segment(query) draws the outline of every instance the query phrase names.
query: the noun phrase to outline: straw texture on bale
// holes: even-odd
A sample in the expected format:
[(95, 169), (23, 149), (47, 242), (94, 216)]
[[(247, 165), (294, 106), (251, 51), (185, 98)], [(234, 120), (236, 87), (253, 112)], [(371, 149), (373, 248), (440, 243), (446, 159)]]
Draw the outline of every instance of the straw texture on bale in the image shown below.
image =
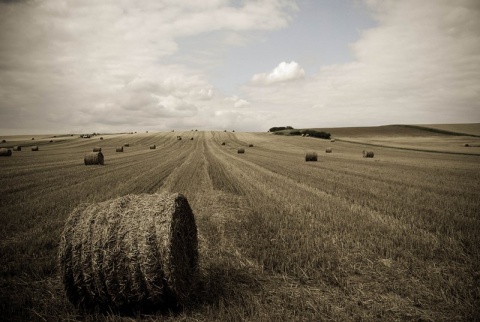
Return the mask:
[(317, 161), (318, 157), (317, 153), (315, 152), (308, 152), (305, 157), (305, 161)]
[(60, 241), (58, 257), (61, 277), (67, 296), (71, 302), (83, 309), (95, 309), (139, 311), (177, 307), (184, 305), (195, 286), (198, 275), (198, 250), (197, 229), (194, 216), (186, 198), (180, 194), (129, 195), (96, 204), (83, 204), (76, 208), (68, 218)]
[(245, 153), (245, 149), (243, 148), (238, 148), (237, 152), (238, 154), (242, 154)]
[(100, 147), (94, 147), (93, 150), (93, 152), (101, 152), (102, 150), (102, 148)]
[(13, 149), (13, 151), (21, 151), (21, 146), (14, 146)]
[(92, 153), (87, 153), (84, 157), (84, 161), (85, 165), (98, 165), (96, 164), (104, 165), (104, 154), (103, 156), (102, 152), (90, 152)]
[(363, 153), (363, 157), (366, 158), (373, 158), (374, 156), (374, 152), (372, 151), (368, 151), (364, 150)]
[(123, 145), (122, 147), (118, 147), (116, 148), (116, 152), (123, 152)]
[(4, 148), (0, 148), (0, 156), (10, 156), (12, 155), (12, 151), (10, 149)]
[(332, 153), (332, 149), (333, 148), (329, 147), (327, 148), (326, 148), (325, 152), (328, 153)]
[(39, 147), (37, 146), (33, 146), (31, 149), (31, 151), (39, 151)]
[(156, 149), (156, 145), (152, 145), (151, 144), (150, 149)]

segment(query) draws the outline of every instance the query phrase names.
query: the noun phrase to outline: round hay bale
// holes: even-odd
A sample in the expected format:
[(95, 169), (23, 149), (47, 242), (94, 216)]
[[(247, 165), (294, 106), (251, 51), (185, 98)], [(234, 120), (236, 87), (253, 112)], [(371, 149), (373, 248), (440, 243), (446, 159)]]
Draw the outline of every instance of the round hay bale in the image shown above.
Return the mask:
[(14, 146), (13, 149), (13, 151), (21, 151), (21, 146)]
[(151, 144), (150, 149), (156, 149), (156, 145), (152, 145)]
[(318, 156), (316, 152), (307, 152), (305, 158), (305, 160), (306, 162), (311, 161), (316, 161), (318, 160)]
[(93, 152), (101, 152), (102, 150), (102, 148), (100, 147), (94, 147), (93, 150)]
[(194, 140), (194, 138), (192, 136), (190, 140)]
[(100, 137), (100, 140), (103, 140), (103, 137)]
[(33, 146), (31, 149), (31, 151), (39, 151), (39, 147), (37, 146)]
[(129, 143), (125, 143), (124, 145), (125, 147), (129, 147)]
[(10, 149), (6, 148), (0, 148), (0, 156), (10, 156), (12, 155), (12, 151)]
[(123, 146), (119, 147), (117, 147), (116, 150), (116, 152), (123, 152)]
[(225, 145), (227, 143), (223, 142), (222, 141), (221, 145)]
[(471, 146), (467, 143), (463, 145), (465, 146), (463, 147), (467, 147)]
[(327, 148), (326, 148), (325, 152), (328, 153), (332, 153), (332, 149), (333, 148), (329, 147)]
[(3, 138), (2, 143), (6, 143), (6, 140), (4, 139)]
[(36, 139), (32, 137), (31, 140), (35, 140)]
[(87, 165), (98, 165), (96, 164), (104, 165), (104, 157), (102, 153), (103, 152), (90, 152), (92, 153), (87, 153), (84, 157), (84, 164)]
[(372, 151), (368, 151), (364, 150), (363, 153), (363, 157), (366, 158), (373, 158), (374, 156), (374, 152)]
[(253, 147), (254, 145), (253, 144), (249, 144), (249, 147)]
[(60, 241), (58, 258), (61, 278), (68, 298), (73, 303), (81, 308), (89, 310), (97, 308), (118, 311), (137, 311), (155, 310), (183, 306), (194, 289), (198, 275), (198, 247), (197, 230), (194, 215), (186, 198), (180, 194), (154, 194), (129, 195), (95, 204), (83, 204), (73, 210), (66, 222)]
[(51, 140), (50, 139), (49, 143), (53, 143), (55, 141)]
[(243, 148), (238, 148), (237, 153), (240, 154), (244, 154), (245, 153), (245, 149)]

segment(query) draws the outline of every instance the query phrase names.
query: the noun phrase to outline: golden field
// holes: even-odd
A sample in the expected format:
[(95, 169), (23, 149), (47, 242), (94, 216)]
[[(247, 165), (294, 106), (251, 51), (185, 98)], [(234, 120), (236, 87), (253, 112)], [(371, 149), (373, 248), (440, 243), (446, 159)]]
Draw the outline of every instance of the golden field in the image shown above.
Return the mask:
[[(272, 134), (213, 131), (160, 132), (101, 135), (87, 139), (66, 135), (32, 135), (4, 137), (0, 147), (22, 146), (22, 151), (14, 151), (12, 157), (0, 157), (0, 321), (17, 321), (103, 320), (112, 321), (328, 321), (472, 321), (480, 318), (480, 137), (424, 131), (421, 127), (387, 126), (383, 127), (323, 129), (331, 133), (335, 141)], [(179, 192), (186, 196), (196, 217), (199, 235), (200, 273), (199, 288), (183, 311), (173, 314), (157, 314), (126, 316), (99, 313), (82, 316), (67, 300), (59, 278), (56, 258), (61, 231), (68, 215), (78, 204), (98, 202), (127, 194), (152, 193), (159, 191)], [(100, 146), (105, 157), (105, 166), (85, 166), (82, 158), (96, 146)], [(318, 162), (305, 162), (305, 152), (318, 152)], [(362, 150), (373, 150), (376, 157), (369, 159), (362, 157)], [(457, 125), (455, 131), (471, 135), (476, 131), (470, 124), (466, 133)], [(129, 143), (122, 154), (115, 152), (116, 147)], [(245, 148), (245, 154), (236, 154), (239, 147)], [(39, 145), (39, 151), (31, 151), (31, 145)], [(334, 152), (325, 154), (326, 147), (331, 147)]]

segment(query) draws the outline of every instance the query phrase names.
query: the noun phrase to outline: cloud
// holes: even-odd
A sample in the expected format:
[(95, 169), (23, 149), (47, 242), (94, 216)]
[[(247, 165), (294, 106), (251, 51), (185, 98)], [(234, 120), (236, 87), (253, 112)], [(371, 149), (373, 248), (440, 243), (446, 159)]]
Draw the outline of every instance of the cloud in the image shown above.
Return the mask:
[(305, 72), (299, 64), (294, 61), (290, 62), (291, 63), (282, 62), (268, 74), (266, 73), (255, 74), (251, 79), (251, 83), (256, 84), (263, 85), (267, 85), (289, 81), (301, 79), (305, 78)]
[(247, 101), (238, 97), (239, 96), (234, 95), (232, 96), (224, 98), (226, 99), (224, 100), (233, 102), (233, 106), (237, 108), (250, 106), (250, 103)]
[[(480, 4), (476, 0), (438, 1), (383, 1), (369, 0), (364, 2), (375, 18), (378, 25), (361, 33), (360, 39), (350, 46), (355, 59), (351, 63), (323, 66), (316, 74), (302, 82), (290, 82), (287, 87), (268, 79), (275, 73), (256, 75), (255, 81), (245, 86), (243, 94), (248, 100), (276, 111), (275, 117), (279, 124), (289, 124), (292, 117), (304, 126), (373, 125), (377, 124), (478, 122), (480, 118), (480, 17)], [(271, 86), (257, 86), (267, 83)], [(294, 105), (296, 113), (291, 113)], [(309, 115), (302, 118), (297, 115)]]
[[(4, 132), (47, 131), (67, 131), (71, 129), (88, 129), (89, 123), (107, 130), (144, 124), (159, 124), (168, 127), (169, 122), (180, 124), (185, 119), (197, 117), (205, 104), (220, 109), (227, 108), (221, 93), (216, 93), (201, 62), (194, 68), (183, 63), (188, 60), (174, 62), (170, 59), (179, 51), (179, 39), (217, 32), (223, 35), (230, 35), (230, 39), (242, 39), (244, 33), (273, 30), (286, 27), (291, 20), (291, 14), (297, 6), (290, 1), (277, 0), (245, 1), (238, 5), (226, 0), (196, 1), (192, 0), (98, 1), (79, 0), (75, 1), (50, 0), (0, 3), (0, 116), (9, 127), (1, 127)], [(219, 37), (219, 49), (227, 43), (227, 37)], [(211, 46), (208, 50), (215, 51), (217, 46)], [(246, 102), (237, 102), (240, 106)]]

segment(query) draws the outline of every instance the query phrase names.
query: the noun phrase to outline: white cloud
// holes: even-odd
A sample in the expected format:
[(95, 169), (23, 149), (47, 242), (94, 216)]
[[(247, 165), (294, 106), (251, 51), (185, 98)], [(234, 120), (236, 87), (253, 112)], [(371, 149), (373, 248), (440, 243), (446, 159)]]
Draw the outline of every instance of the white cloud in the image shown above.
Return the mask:
[(244, 95), (250, 101), (263, 106), (271, 106), (277, 113), (278, 124), (284, 124), (293, 118), (305, 126), (373, 125), (378, 124), (470, 122), (480, 122), (480, 25), (480, 3), (474, 0), (398, 1), (391, 0), (381, 1), (370, 0), (365, 2), (378, 20), (378, 26), (362, 32), (360, 39), (351, 46), (356, 61), (349, 63), (322, 67), (317, 74), (303, 82), (291, 82), (287, 87), (270, 81), (270, 86), (254, 86), (258, 83), (265, 83), (273, 74), (261, 74), (245, 88)]
[[(280, 29), (287, 26), (291, 19), (291, 12), (297, 7), (291, 1), (277, 0), (246, 1), (234, 6), (227, 0), (198, 1), (194, 0), (97, 1), (82, 0), (74, 1), (53, 0), (40, 1), (0, 3), (0, 118), (11, 127), (1, 129), (6, 132), (45, 131), (63, 131), (73, 128), (84, 128), (91, 124), (114, 130), (120, 126), (131, 127), (140, 124), (181, 124), (185, 119), (199, 117), (203, 106), (209, 104), (217, 109), (227, 108), (220, 92), (216, 93), (208, 78), (208, 73), (200, 63), (196, 69), (179, 62), (166, 61), (177, 52), (180, 38), (215, 32), (229, 34), (231, 39), (242, 39), (242, 33)], [(225, 46), (227, 37), (220, 37), (218, 47)], [(216, 46), (208, 49), (214, 51)], [(235, 102), (240, 105), (246, 102)]]
[(294, 61), (290, 62), (291, 63), (282, 62), (275, 68), (269, 73), (265, 73), (255, 74), (250, 81), (254, 84), (267, 85), (289, 81), (301, 79), (305, 78), (305, 72), (299, 64)]
[(233, 102), (233, 106), (237, 108), (250, 106), (250, 103), (247, 101), (238, 97), (237, 95), (232, 95), (234, 96), (226, 97), (225, 99), (226, 101), (230, 101)]

